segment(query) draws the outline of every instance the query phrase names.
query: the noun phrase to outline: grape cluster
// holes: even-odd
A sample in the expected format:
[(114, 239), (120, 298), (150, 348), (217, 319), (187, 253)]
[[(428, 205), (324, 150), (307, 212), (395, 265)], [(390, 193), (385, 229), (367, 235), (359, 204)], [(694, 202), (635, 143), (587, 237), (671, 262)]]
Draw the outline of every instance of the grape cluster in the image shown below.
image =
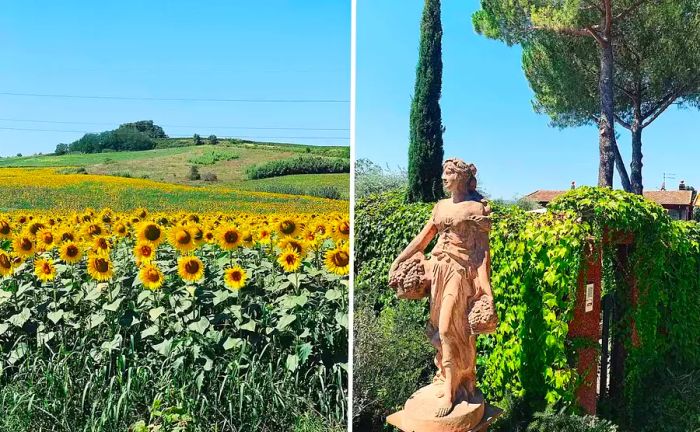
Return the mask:
[(493, 333), (495, 330), (498, 323), (498, 318), (493, 307), (493, 299), (487, 295), (483, 295), (477, 300), (474, 303), (469, 311), (468, 318), (471, 333), (474, 334)]
[(425, 259), (423, 255), (419, 253), (402, 262), (394, 272), (390, 276), (389, 285), (396, 289), (397, 297), (408, 299), (419, 299), (428, 296), (430, 283), (425, 270)]

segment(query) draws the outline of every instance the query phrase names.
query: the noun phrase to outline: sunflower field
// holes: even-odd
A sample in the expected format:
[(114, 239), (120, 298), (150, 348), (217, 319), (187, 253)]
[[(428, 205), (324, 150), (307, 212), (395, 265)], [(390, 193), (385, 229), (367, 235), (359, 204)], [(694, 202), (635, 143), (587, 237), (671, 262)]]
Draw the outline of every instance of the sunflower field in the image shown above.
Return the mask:
[(346, 213), (309, 214), (151, 213), (142, 209), (125, 213), (106, 210), (65, 213), (41, 212), (0, 214), (0, 413), (0, 430), (133, 431), (189, 431), (308, 430), (308, 423), (342, 426), (346, 418), (349, 239), (349, 221)]

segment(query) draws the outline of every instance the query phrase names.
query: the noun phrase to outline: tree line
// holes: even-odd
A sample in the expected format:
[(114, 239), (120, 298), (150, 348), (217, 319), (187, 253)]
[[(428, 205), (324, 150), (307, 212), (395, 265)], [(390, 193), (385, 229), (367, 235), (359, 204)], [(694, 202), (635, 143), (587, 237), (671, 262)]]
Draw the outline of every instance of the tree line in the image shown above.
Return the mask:
[(117, 129), (96, 133), (87, 133), (79, 139), (69, 144), (58, 144), (54, 154), (60, 155), (72, 152), (91, 153), (96, 153), (110, 151), (133, 151), (150, 150), (156, 147), (156, 139), (167, 138), (167, 136), (162, 128), (149, 120), (130, 123), (121, 124)]

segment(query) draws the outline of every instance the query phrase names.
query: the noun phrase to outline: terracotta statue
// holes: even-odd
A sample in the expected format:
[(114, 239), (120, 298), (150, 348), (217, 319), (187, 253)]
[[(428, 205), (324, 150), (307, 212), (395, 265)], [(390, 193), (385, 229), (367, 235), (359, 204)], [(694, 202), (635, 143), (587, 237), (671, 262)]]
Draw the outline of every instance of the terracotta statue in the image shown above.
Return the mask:
[[(437, 349), (435, 363), (438, 370), (432, 384), (416, 392), (407, 403), (403, 413), (415, 420), (407, 430), (453, 430), (440, 428), (441, 418), (450, 416), (452, 424), (460, 421), (461, 430), (468, 430), (481, 421), (484, 413), (484, 400), (476, 388), (476, 334), (494, 332), (497, 324), (489, 278), (490, 270), (489, 231), (491, 226), (489, 205), (476, 190), (476, 167), (457, 159), (447, 159), (443, 165), (443, 185), (452, 197), (439, 201), (435, 206), (430, 219), (423, 229), (395, 260), (390, 271), (390, 285), (397, 289), (397, 295), (402, 298), (419, 298), (430, 295), (430, 317), (428, 331), (431, 342)], [(435, 236), (440, 236), (427, 261), (423, 253)]]

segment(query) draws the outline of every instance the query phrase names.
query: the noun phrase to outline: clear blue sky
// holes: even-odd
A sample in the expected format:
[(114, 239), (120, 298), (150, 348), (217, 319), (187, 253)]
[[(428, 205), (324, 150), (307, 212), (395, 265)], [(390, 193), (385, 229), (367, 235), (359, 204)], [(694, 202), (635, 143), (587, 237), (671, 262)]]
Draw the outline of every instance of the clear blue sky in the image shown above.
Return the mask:
[[(350, 100), (350, 0), (194, 1), (39, 1), (4, 1), (0, 21), (0, 93), (16, 93), (165, 98), (228, 99), (295, 99)], [(208, 135), (261, 137), (266, 140), (315, 144), (349, 144), (349, 103), (250, 103), (81, 99), (0, 95), (0, 155), (52, 152), (58, 142), (70, 142), (82, 136), (82, 132), (111, 129), (124, 122), (150, 119), (163, 126), (168, 135)], [(315, 128), (346, 129), (336, 131), (229, 129), (205, 126), (281, 128)], [(20, 131), (6, 128), (68, 130), (78, 132)], [(81, 122), (97, 124), (51, 123), (19, 121), (15, 120), (40, 120), (46, 122)], [(280, 137), (329, 137), (321, 139), (274, 139)], [(204, 127), (173, 127), (167, 125)]]
[[(521, 50), (477, 35), (471, 23), (471, 15), (478, 7), (478, 0), (460, 1), (446, 0), (442, 2), (443, 38), (443, 95), (441, 103), (445, 130), (445, 157), (459, 157), (477, 164), (480, 183), (491, 197), (509, 199), (540, 189), (567, 189), (573, 180), (580, 185), (597, 183), (598, 161), (597, 129), (592, 127), (562, 130), (548, 127), (548, 117), (533, 113), (531, 101), (533, 95), (521, 68)], [(419, 0), (358, 0), (357, 81), (357, 158), (366, 158), (391, 167), (407, 167), (407, 158), (410, 102), (413, 90), (418, 52), (419, 26), (423, 2)], [(679, 179), (700, 189), (700, 172), (697, 168), (700, 157), (700, 112), (673, 108), (644, 131), (644, 184), (646, 189), (659, 189), (664, 172), (676, 173), (676, 178), (668, 186), (676, 187)], [(619, 144), (627, 166), (630, 159), (629, 132), (619, 127)], [(620, 187), (616, 173), (615, 186)]]

